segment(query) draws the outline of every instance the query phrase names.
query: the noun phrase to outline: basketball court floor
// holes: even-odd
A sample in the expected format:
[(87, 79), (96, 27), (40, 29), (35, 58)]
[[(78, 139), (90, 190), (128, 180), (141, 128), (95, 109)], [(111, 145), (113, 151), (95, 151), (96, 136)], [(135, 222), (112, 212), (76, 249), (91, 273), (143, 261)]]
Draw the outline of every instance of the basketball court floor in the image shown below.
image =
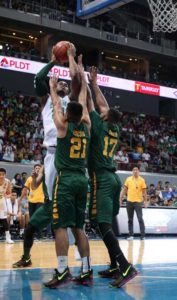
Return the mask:
[[(126, 285), (120, 289), (113, 289), (109, 287), (110, 279), (102, 279), (97, 276), (97, 271), (105, 268), (109, 261), (108, 256), (102, 241), (96, 240), (90, 241), (92, 263), (94, 271), (94, 279), (91, 287), (77, 285), (71, 282), (64, 286), (54, 290), (47, 289), (43, 286), (43, 282), (48, 281), (51, 277), (56, 266), (55, 250), (53, 241), (47, 242), (35, 242), (32, 252), (32, 267), (24, 269), (12, 269), (11, 264), (20, 258), (22, 251), (22, 242), (17, 242), (13, 245), (9, 245), (2, 242), (0, 244), (0, 300), (78, 300), (103, 300), (120, 300), (133, 299), (139, 300), (143, 299), (150, 300), (167, 300), (177, 299), (177, 238), (159, 238), (148, 238), (143, 241), (136, 239), (132, 241), (128, 241), (124, 239), (119, 240), (121, 247), (130, 262), (134, 264), (139, 271), (139, 275)], [(74, 260), (74, 246), (71, 246), (69, 253), (69, 263), (73, 275), (76, 275), (79, 271), (80, 262)]]

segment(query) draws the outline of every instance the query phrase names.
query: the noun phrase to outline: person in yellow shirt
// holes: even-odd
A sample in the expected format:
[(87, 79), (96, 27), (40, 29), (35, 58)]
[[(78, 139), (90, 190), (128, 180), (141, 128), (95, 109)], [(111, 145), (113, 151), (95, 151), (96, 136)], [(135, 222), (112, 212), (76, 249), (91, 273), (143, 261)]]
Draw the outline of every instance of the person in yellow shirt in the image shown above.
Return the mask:
[[(42, 205), (43, 205), (44, 201), (44, 196), (42, 183), (37, 187), (39, 188), (33, 189), (32, 186), (32, 176), (28, 177), (26, 182), (25, 183), (25, 187), (28, 191), (29, 210), (29, 214), (30, 218), (37, 209)], [(40, 168), (41, 170), (41, 165), (39, 164), (35, 164), (37, 165), (34, 165), (33, 173), (37, 174), (35, 175), (39, 174)], [(25, 188), (24, 191), (25, 193)]]
[(127, 195), (127, 205), (128, 223), (129, 235), (128, 240), (133, 240), (133, 224), (134, 210), (136, 213), (140, 228), (141, 237), (142, 241), (145, 237), (145, 227), (144, 223), (142, 209), (143, 203), (144, 201), (144, 206), (147, 207), (147, 194), (146, 189), (147, 187), (144, 178), (139, 175), (139, 169), (137, 166), (132, 169), (133, 175), (128, 177), (125, 181), (124, 186), (120, 194), (120, 204), (122, 204), (122, 200), (123, 200), (125, 195)]

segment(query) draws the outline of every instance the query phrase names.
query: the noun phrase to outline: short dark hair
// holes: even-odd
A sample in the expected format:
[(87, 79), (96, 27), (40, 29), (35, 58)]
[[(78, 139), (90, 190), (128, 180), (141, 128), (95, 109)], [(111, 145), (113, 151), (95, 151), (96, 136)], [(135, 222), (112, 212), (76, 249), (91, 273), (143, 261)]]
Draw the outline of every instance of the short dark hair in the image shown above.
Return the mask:
[(133, 165), (132, 170), (135, 168), (137, 168), (139, 171), (139, 165), (138, 164), (134, 164), (134, 167)]
[(68, 121), (75, 122), (73, 123), (78, 123), (81, 119), (83, 111), (83, 108), (81, 104), (75, 101), (73, 101), (68, 103), (66, 111), (67, 111), (68, 117)]
[(6, 174), (6, 170), (4, 168), (0, 168), (0, 172), (2, 172)]
[(35, 170), (35, 167), (39, 167), (37, 166), (41, 167), (41, 164), (35, 164), (34, 167)]
[(120, 118), (122, 114), (119, 110), (120, 109), (114, 108), (110, 108), (108, 112), (108, 120), (110, 123), (114, 123), (115, 124), (119, 122), (120, 120)]
[(16, 193), (18, 192), (14, 189), (12, 189), (11, 194), (14, 193), (18, 194)]
[(24, 176), (22, 175), (27, 175), (27, 172), (22, 172), (21, 175)]

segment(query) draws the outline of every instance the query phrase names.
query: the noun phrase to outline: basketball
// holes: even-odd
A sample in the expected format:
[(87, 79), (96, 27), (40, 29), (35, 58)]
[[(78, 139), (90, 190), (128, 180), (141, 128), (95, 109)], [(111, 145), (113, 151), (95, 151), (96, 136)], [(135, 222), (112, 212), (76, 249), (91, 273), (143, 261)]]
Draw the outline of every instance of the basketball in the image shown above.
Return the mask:
[(60, 62), (65, 63), (63, 62), (68, 62), (68, 58), (67, 51), (69, 46), (69, 42), (67, 41), (61, 41), (57, 43), (53, 48), (53, 53), (55, 56), (57, 61)]

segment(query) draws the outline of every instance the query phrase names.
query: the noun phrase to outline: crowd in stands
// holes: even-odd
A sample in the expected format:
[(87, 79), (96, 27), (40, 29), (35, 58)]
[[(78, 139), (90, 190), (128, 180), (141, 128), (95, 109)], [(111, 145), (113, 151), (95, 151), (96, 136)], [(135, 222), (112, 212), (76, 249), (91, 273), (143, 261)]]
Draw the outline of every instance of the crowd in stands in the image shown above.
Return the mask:
[(1, 43), (0, 55), (4, 56), (8, 56), (13, 57), (25, 59), (35, 61), (40, 61), (45, 63), (49, 61), (45, 55), (41, 56), (39, 51), (34, 45), (22, 46), (4, 43)]
[[(11, 180), (12, 188), (12, 192), (10, 197), (6, 200), (8, 213), (7, 214), (7, 219), (12, 237), (15, 239), (23, 239), (24, 230), (28, 223), (29, 219), (28, 194), (26, 189), (24, 189), (25, 183), (28, 177), (26, 172), (21, 172), (23, 173), (18, 173), (13, 176), (15, 177)], [(152, 208), (156, 207), (171, 208), (177, 208), (177, 185), (171, 185), (169, 181), (164, 182), (160, 181), (156, 185), (152, 183), (147, 187), (147, 193), (148, 207), (152, 207)], [(45, 228), (43, 232), (39, 232), (36, 236), (37, 239), (46, 238), (53, 238), (51, 231), (51, 228)], [(2, 231), (0, 226), (0, 239), (4, 240), (4, 235)], [(126, 197), (121, 205), (126, 206)], [(88, 235), (91, 232), (88, 224)]]
[[(160, 207), (169, 208), (169, 207), (173, 208), (177, 208), (177, 186), (175, 185), (171, 185), (169, 181), (164, 182), (160, 181), (156, 185), (152, 183), (147, 187), (147, 195), (148, 207)], [(124, 199), (123, 204), (124, 205), (126, 205), (126, 199)]]
[[(91, 27), (115, 34), (119, 34), (125, 37), (129, 37), (141, 40), (158, 45), (161, 45), (161, 40), (163, 40), (163, 47), (166, 46), (170, 49), (175, 49), (175, 42), (166, 40), (163, 35), (162, 38), (157, 34), (155, 34), (149, 29), (153, 26), (150, 25), (150, 12), (144, 10), (144, 7), (135, 3), (127, 5), (121, 7), (121, 12), (114, 10), (109, 13), (103, 14), (92, 19), (88, 20), (82, 20), (76, 17), (76, 1), (49, 1), (45, 0), (41, 1), (36, 0), (34, 1), (25, 0), (21, 1), (11, 0), (10, 1), (4, 0), (0, 0), (0, 6), (2, 6), (23, 11), (26, 13), (33, 13), (41, 15), (41, 9), (44, 15), (48, 15), (48, 18), (57, 21), (63, 20), (67, 22), (76, 23), (87, 27)], [(147, 74), (138, 67), (133, 70), (122, 68), (120, 67), (114, 70), (108, 68), (104, 68), (100, 72), (110, 75), (128, 79), (148, 82), (176, 88), (177, 84), (177, 80), (169, 69), (167, 72), (167, 66), (165, 66), (166, 72), (164, 76), (160, 72), (152, 70), (150, 65), (150, 70)], [(25, 47), (13, 45), (6, 46), (4, 43), (3, 49), (0, 49), (0, 55), (15, 56), (24, 59), (28, 59), (37, 61), (48, 62), (48, 59), (46, 55), (40, 55), (40, 51), (34, 46)], [(135, 21), (134, 17), (138, 15), (142, 17)], [(138, 32), (140, 27), (143, 32)], [(124, 17), (119, 18), (123, 13)], [(127, 21), (127, 18), (132, 21)], [(153, 61), (151, 64), (154, 65)]]
[(0, 160), (14, 162), (20, 162), (26, 164), (33, 164), (40, 163), (42, 159), (45, 154), (45, 150), (42, 146), (43, 136), (43, 128), (40, 114), (39, 103), (37, 98), (29, 97), (25, 96), (20, 93), (14, 94), (10, 94), (6, 91), (5, 95), (0, 96)]
[[(177, 173), (177, 139), (176, 134), (177, 120), (135, 114), (123, 112), (120, 123), (120, 146), (114, 159), (118, 169), (125, 170), (131, 170), (133, 165), (138, 163), (141, 172), (148, 172)], [(24, 164), (34, 164), (42, 162), (47, 149), (43, 146), (43, 128), (39, 103), (39, 99), (34, 97), (26, 96), (19, 92), (15, 94), (2, 89), (0, 99), (0, 161), (16, 162)]]
[(123, 113), (120, 125), (120, 138), (121, 144), (120, 148), (114, 158), (118, 169), (129, 170), (131, 169), (134, 163), (138, 164), (141, 172), (152, 172), (173, 173), (177, 173), (177, 143), (176, 132), (177, 120), (168, 119), (142, 115), (138, 115), (134, 113)]

